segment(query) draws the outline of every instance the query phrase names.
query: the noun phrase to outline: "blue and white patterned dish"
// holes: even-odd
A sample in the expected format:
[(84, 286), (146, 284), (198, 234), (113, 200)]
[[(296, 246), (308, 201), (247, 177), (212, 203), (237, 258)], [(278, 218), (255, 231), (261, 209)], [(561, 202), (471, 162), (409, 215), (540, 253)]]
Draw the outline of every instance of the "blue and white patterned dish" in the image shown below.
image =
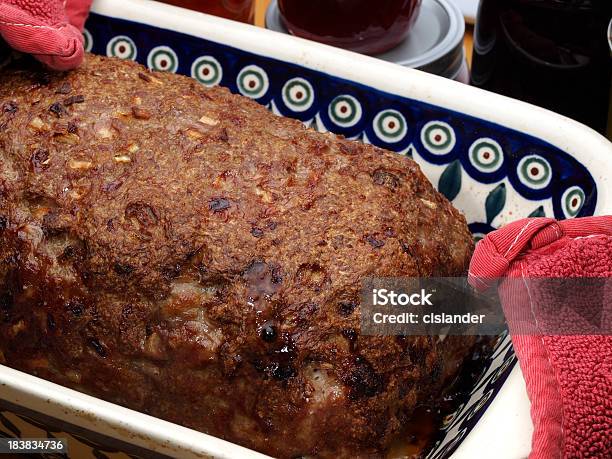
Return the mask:
[[(274, 113), (298, 119), (320, 131), (330, 131), (382, 147), (415, 159), (429, 178), (465, 215), (476, 238), (510, 221), (529, 216), (549, 216), (561, 219), (612, 212), (612, 185), (609, 181), (612, 144), (590, 129), (551, 112), (441, 78), (284, 35), (143, 0), (97, 0), (84, 33), (87, 51), (134, 60), (154, 69), (190, 75), (208, 87), (219, 84), (269, 107)], [(18, 405), (144, 449), (186, 458), (202, 454), (220, 457), (257, 457), (255, 453), (236, 446), (21, 374), (16, 385), (16, 372), (0, 367), (0, 398), (18, 397)], [(460, 458), (488, 454), (477, 446), (488, 442), (477, 440), (492, 430), (479, 421), (484, 413), (493, 413), (502, 424), (515, 418), (515, 432), (504, 457), (519, 457), (528, 454), (530, 427), (524, 410), (528, 403), (522, 383), (504, 384), (516, 361), (508, 336), (501, 336), (493, 356), (482, 366), (482, 373), (471, 394), (456, 413), (448, 417), (427, 458), (449, 458), (456, 450)], [(0, 425), (0, 434), (13, 435)]]

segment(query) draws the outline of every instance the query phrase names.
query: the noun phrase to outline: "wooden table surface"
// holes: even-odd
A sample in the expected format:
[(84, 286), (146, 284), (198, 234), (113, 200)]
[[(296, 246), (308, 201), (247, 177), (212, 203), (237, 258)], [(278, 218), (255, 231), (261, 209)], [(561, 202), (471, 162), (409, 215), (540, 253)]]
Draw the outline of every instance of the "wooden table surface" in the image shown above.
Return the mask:
[[(266, 9), (271, 0), (256, 0), (256, 17), (255, 21), (256, 25), (263, 27), (265, 26), (265, 15)], [(464, 40), (464, 47), (466, 54), (467, 59), (469, 64), (471, 64), (472, 49), (473, 33), (473, 27), (466, 24), (466, 32)]]

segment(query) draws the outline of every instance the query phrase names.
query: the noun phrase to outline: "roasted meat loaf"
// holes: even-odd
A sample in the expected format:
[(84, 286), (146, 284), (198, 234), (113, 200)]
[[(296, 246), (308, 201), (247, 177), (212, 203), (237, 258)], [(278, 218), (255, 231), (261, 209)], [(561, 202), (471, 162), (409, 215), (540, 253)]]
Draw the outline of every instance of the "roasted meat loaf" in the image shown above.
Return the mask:
[(0, 360), (5, 364), (105, 399), (277, 456), (351, 457), (381, 455), (419, 405), (431, 403), (456, 373), (474, 342), (471, 338), (361, 336), (359, 320), (360, 280), (366, 276), (453, 276), (465, 273), (473, 246), (464, 217), (433, 188), (414, 161), (375, 147), (307, 129), (300, 122), (276, 116), (254, 102), (221, 88), (208, 89), (188, 77), (150, 72), (138, 64), (89, 55), (79, 70), (53, 75), (22, 62), (0, 71)]

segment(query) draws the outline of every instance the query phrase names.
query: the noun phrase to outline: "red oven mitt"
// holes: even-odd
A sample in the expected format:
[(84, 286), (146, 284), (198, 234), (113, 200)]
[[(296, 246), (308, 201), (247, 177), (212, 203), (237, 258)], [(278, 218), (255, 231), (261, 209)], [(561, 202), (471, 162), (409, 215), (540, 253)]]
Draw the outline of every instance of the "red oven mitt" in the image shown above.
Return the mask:
[(56, 70), (68, 70), (76, 67), (82, 62), (84, 54), (83, 40), (81, 32), (91, 4), (91, 0), (0, 0), (0, 34), (10, 47), (18, 51), (31, 54), (50, 68)]
[[(569, 458), (612, 458), (612, 336), (600, 334), (519, 334), (511, 336), (526, 383), (531, 405), (531, 415), (534, 427), (530, 459)], [(575, 296), (573, 292), (557, 293), (563, 298), (574, 297), (569, 309), (563, 301), (553, 304), (569, 311), (553, 311), (573, 320), (591, 319), (590, 313), (571, 315), (572, 309), (581, 308), (588, 309), (593, 303), (599, 303), (602, 328), (597, 330), (610, 330), (610, 307), (612, 303), (612, 283), (602, 279), (612, 277), (612, 216), (604, 216), (558, 221), (547, 218), (536, 218), (520, 220), (491, 233), (478, 243), (470, 267), (470, 284), (481, 291), (496, 278), (502, 278), (498, 289), (507, 320), (511, 322), (510, 316), (521, 317), (521, 300), (527, 299), (527, 311), (535, 316), (541, 312), (534, 298), (537, 293), (529, 290), (529, 283), (542, 285), (542, 278), (591, 278), (588, 282), (601, 280), (605, 288)], [(553, 280), (554, 285), (561, 285), (560, 281)]]

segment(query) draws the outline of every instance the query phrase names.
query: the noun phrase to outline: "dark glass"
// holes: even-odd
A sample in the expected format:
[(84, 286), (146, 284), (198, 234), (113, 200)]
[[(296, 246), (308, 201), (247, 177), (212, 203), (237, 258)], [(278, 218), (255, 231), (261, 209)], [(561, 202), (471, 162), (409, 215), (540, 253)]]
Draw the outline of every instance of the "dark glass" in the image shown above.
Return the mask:
[(162, 2), (222, 17), (238, 21), (254, 24), (255, 0), (161, 0)]
[(366, 54), (377, 54), (392, 48), (405, 39), (418, 14), (422, 0), (279, 0), (281, 16), (286, 27), (294, 35)]
[(612, 0), (481, 0), (475, 31), (471, 83), (476, 86), (526, 101), (552, 110), (582, 122), (605, 134), (609, 109), (612, 68), (611, 52), (606, 30), (612, 17)]

